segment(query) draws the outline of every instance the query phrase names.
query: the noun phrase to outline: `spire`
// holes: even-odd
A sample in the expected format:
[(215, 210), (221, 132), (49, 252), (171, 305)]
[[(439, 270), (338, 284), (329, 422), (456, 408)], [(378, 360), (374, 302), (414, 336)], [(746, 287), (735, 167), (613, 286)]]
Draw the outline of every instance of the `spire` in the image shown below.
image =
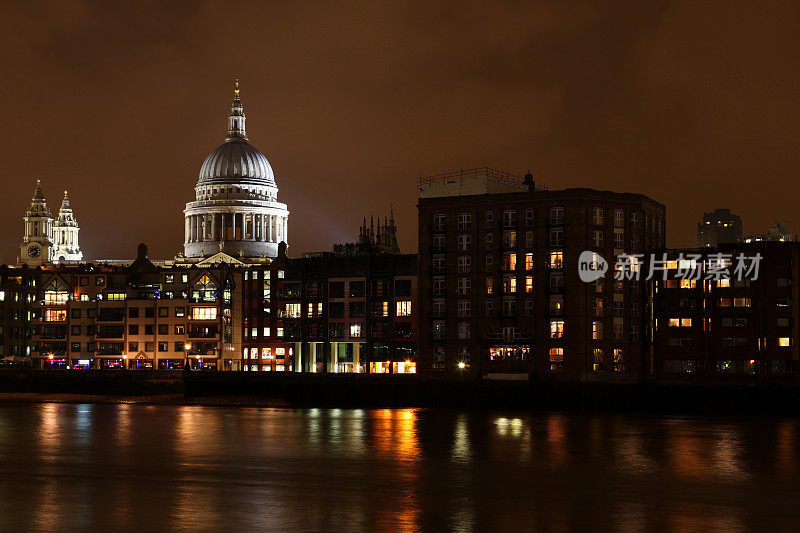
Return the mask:
[(234, 98), (231, 107), (231, 111), (228, 119), (228, 132), (226, 138), (226, 142), (244, 141), (248, 141), (246, 133), (245, 122), (246, 118), (243, 110), (243, 106), (239, 95), (240, 91), (238, 78), (236, 78), (234, 85)]
[(77, 226), (73, 211), (70, 204), (67, 190), (65, 190), (61, 206), (59, 210), (58, 216), (55, 222), (55, 226)]
[(39, 216), (50, 217), (51, 215), (47, 207), (45, 198), (41, 188), (41, 181), (36, 178), (36, 187), (35, 187), (30, 208), (27, 213), (27, 216)]
[(41, 189), (41, 181), (40, 179), (36, 179), (36, 185), (32, 199), (35, 201), (38, 200), (44, 200), (44, 196)]

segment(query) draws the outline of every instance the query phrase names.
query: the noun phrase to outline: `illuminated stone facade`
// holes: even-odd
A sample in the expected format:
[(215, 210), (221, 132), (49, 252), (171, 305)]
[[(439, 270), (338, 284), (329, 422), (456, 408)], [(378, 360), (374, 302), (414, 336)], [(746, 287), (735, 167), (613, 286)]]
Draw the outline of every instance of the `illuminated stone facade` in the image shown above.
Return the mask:
[(40, 266), (52, 262), (79, 261), (83, 258), (78, 239), (80, 229), (69, 202), (66, 190), (58, 216), (54, 221), (46, 204), (39, 180), (38, 180), (32, 199), (31, 205), (24, 218), (24, 234), (20, 249), (19, 263), (31, 266)]
[(248, 143), (245, 126), (245, 117), (237, 83), (228, 121), (226, 141), (212, 152), (203, 163), (195, 189), (196, 199), (186, 204), (184, 254), (185, 258), (205, 258), (221, 252), (241, 260), (277, 257), (279, 242), (288, 242), (287, 233), (288, 210), (286, 205), (277, 201), (278, 190), (271, 167), (264, 154)]

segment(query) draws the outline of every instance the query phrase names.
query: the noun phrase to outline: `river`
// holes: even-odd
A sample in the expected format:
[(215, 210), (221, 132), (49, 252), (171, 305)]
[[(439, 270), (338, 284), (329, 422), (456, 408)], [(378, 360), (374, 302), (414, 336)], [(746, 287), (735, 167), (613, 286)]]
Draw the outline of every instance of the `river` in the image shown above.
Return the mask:
[(29, 403), (0, 404), (0, 531), (53, 530), (110, 531), (120, 530), (293, 531), (542, 530), (708, 530), (796, 529), (800, 516), (800, 422), (787, 418), (656, 416), (600, 414), (471, 412), (412, 409), (285, 409), (281, 408)]

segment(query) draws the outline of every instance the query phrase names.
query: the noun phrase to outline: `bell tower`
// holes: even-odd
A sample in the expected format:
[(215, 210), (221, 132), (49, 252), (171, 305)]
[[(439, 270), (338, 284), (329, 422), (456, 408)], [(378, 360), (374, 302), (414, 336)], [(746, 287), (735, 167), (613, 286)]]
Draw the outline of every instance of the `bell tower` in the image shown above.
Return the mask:
[(65, 189), (64, 195), (57, 219), (54, 222), (52, 230), (52, 239), (54, 247), (51, 256), (52, 261), (57, 263), (64, 261), (80, 261), (83, 255), (80, 249), (78, 240), (79, 228), (69, 201), (68, 193)]
[(53, 221), (40, 186), (40, 180), (37, 179), (31, 205), (24, 218), (24, 234), (20, 249), (20, 263), (32, 266), (38, 266), (50, 261), (52, 250), (52, 229)]

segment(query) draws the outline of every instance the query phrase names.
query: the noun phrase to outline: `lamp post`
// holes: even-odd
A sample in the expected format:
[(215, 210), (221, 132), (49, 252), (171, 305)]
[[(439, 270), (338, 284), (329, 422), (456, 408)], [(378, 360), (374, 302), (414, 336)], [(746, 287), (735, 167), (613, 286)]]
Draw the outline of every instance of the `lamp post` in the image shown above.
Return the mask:
[(184, 371), (188, 371), (189, 369), (189, 352), (191, 349), (191, 343), (187, 342), (184, 345), (185, 358), (184, 359)]

